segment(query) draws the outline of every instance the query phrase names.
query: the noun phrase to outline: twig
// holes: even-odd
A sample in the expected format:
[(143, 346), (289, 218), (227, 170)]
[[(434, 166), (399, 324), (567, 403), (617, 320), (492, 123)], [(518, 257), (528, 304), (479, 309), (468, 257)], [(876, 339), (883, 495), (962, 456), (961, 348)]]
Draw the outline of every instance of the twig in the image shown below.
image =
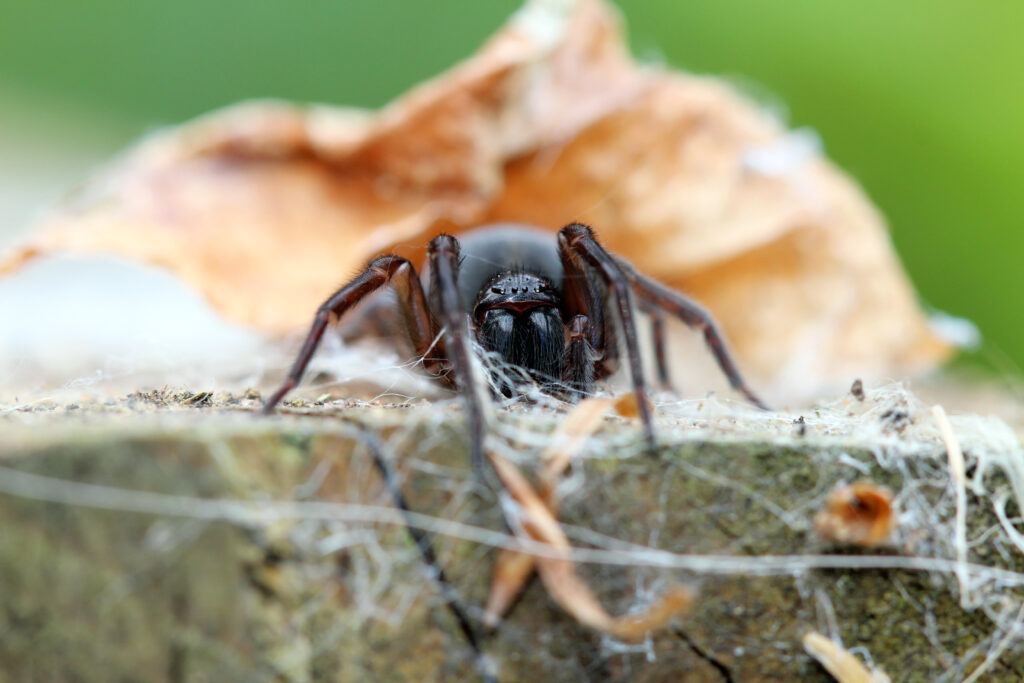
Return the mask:
[(960, 603), (962, 608), (967, 609), (971, 607), (970, 590), (970, 578), (967, 558), (966, 525), (967, 500), (966, 495), (966, 473), (962, 450), (944, 410), (941, 405), (935, 405), (932, 410), (947, 450), (949, 464), (956, 497), (955, 538), (955, 547), (958, 567), (956, 574), (960, 588)]

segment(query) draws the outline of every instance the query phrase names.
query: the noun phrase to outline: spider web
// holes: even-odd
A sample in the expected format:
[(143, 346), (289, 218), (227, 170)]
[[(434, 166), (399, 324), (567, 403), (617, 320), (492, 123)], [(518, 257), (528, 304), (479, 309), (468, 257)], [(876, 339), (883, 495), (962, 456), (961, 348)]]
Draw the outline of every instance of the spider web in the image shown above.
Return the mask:
[[(963, 458), (962, 478), (951, 474), (949, 441), (931, 407), (900, 383), (870, 388), (863, 402), (847, 394), (804, 410), (764, 413), (722, 394), (682, 400), (668, 392), (654, 394), (662, 457), (650, 457), (632, 420), (608, 417), (559, 485), (563, 525), (581, 576), (612, 614), (627, 614), (648, 608), (669, 587), (683, 582), (697, 590), (692, 612), (640, 643), (624, 643), (581, 626), (554, 604), (536, 580), (483, 647), (504, 678), (528, 671), (589, 678), (663, 677), (683, 672), (695, 680), (781, 675), (828, 678), (804, 653), (799, 638), (808, 630), (820, 631), (899, 680), (975, 680), (987, 674), (1009, 676), (1020, 667), (1024, 617), (1024, 538), (1019, 511), (1024, 489), (1024, 457), (1016, 432), (999, 418), (953, 413), (948, 419)], [(210, 642), (203, 649), (185, 639), (180, 656), (198, 670), (297, 680), (394, 676), (474, 677), (473, 654), (455, 629), (431, 573), (409, 538), (352, 419), (374, 430), (411, 503), (413, 524), (431, 533), (438, 557), (472, 619), (481, 619), (497, 548), (523, 547), (506, 529), (505, 519), (518, 514), (511, 500), (496, 501), (468, 469), (460, 401), (423, 379), (414, 363), (367, 363), (368, 353), (339, 346), (321, 356), (299, 398), (282, 410), (301, 417), (260, 422), (243, 412), (259, 405), (253, 393), (162, 390), (112, 400), (94, 385), (0, 408), (11, 429), (0, 487), (14, 527), (60, 525), (74, 558), (112, 557), (117, 570), (103, 575), (95, 608), (120, 616), (166, 600), (167, 590), (195, 605), (203, 590), (176, 585), (197, 567), (234, 593), (250, 655), (242, 658), (221, 628), (178, 618)], [(892, 488), (898, 523), (891, 539), (869, 551), (830, 544), (815, 534), (813, 518), (836, 485), (867, 479)], [(529, 385), (520, 398), (488, 403), (488, 448), (531, 473), (570, 407)], [(5, 583), (30, 590), (28, 575), (51, 557), (44, 554), (8, 571)], [(80, 615), (60, 595), (44, 602), (71, 623)], [(136, 419), (129, 431), (103, 432), (124, 411)], [(56, 429), (73, 403), (87, 420)], [(109, 524), (109, 511), (117, 511), (117, 539), (95, 530)], [(69, 446), (61, 440), (81, 429), (89, 436)], [(421, 664), (405, 669), (395, 658), (404, 653)], [(552, 550), (535, 542), (526, 549), (542, 555)], [(225, 568), (241, 564), (242, 579)]]

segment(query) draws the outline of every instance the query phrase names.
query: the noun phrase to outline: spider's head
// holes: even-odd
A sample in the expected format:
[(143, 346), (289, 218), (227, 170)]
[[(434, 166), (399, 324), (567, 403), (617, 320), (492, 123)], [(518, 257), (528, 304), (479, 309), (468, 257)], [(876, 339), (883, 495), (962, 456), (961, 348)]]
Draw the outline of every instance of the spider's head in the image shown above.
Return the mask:
[(475, 304), (473, 313), (478, 340), (485, 349), (498, 354), (505, 362), (522, 368), (538, 381), (550, 383), (561, 379), (565, 341), (565, 327), (559, 310), (560, 300), (557, 292), (550, 282), (534, 274), (523, 272), (504, 272), (493, 278), (481, 291)]

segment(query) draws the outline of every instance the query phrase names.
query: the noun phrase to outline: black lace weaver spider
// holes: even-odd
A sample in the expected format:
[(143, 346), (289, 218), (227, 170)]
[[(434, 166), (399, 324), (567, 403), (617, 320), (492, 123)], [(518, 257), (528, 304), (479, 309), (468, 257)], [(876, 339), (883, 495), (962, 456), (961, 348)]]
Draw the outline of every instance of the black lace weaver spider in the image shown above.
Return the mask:
[[(659, 375), (667, 378), (660, 314), (667, 313), (702, 331), (706, 342), (731, 386), (760, 408), (766, 407), (741, 377), (710, 314), (685, 296), (648, 278), (601, 246), (590, 227), (574, 222), (561, 229), (556, 236), (529, 226), (506, 224), (487, 226), (465, 233), (460, 239), (443, 233), (430, 242), (422, 283), (411, 261), (395, 255), (378, 256), (358, 276), (334, 293), (319, 308), (305, 341), (284, 383), (267, 400), (263, 409), (266, 414), (299, 383), (327, 327), (375, 290), (389, 284), (396, 292), (407, 334), (426, 370), (460, 391), (466, 404), (473, 468), (479, 473), (484, 471), (484, 416), (471, 365), (471, 333), (481, 346), (550, 388), (560, 387), (568, 399), (580, 396), (617, 369), (620, 357), (611, 316), (617, 314), (633, 389), (648, 446), (654, 451), (656, 444), (632, 301), (655, 316), (654, 338)], [(505, 383), (500, 390), (510, 396), (516, 388)]]
[[(732, 386), (757, 407), (766, 407), (742, 379), (709, 312), (683, 295), (637, 272), (631, 265), (602, 248), (590, 227), (574, 222), (561, 229), (556, 236), (531, 226), (504, 224), (486, 226), (455, 237), (444, 233), (431, 240), (422, 280), (409, 260), (393, 255), (382, 255), (320, 305), (303, 345), (284, 383), (266, 401), (262, 411), (267, 414), (299, 383), (326, 330), (370, 294), (389, 284), (395, 291), (406, 333), (426, 370), (459, 391), (465, 403), (470, 433), (470, 450), (474, 472), (485, 477), (485, 416), (472, 365), (471, 333), (482, 347), (550, 391), (572, 400), (589, 393), (596, 382), (618, 369), (619, 353), (612, 316), (617, 313), (633, 389), (649, 450), (654, 451), (656, 444), (632, 301), (652, 317), (658, 376), (664, 384), (668, 377), (661, 315), (667, 313), (702, 331), (710, 350)], [(482, 680), (497, 680), (481, 648), (480, 639), (433, 552), (430, 535), (407, 523), (406, 528), (440, 587), (446, 605), (472, 649)], [(397, 479), (373, 435), (364, 431), (365, 441), (397, 507), (407, 516), (410, 511)], [(510, 397), (518, 388), (506, 380), (499, 380), (494, 389)]]

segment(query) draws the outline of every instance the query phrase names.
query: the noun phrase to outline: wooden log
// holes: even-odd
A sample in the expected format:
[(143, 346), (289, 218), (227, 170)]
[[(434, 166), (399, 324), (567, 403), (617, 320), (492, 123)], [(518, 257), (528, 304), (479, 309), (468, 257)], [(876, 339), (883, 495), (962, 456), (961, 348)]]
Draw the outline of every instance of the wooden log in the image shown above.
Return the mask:
[[(388, 407), (337, 401), (291, 403), (279, 416), (258, 417), (255, 396), (163, 391), (92, 403), (51, 403), (0, 411), (0, 586), (0, 668), (10, 680), (473, 680), (475, 661), (382, 485), (360, 430), (378, 435), (463, 602), (477, 625), (489, 586), (495, 545), (513, 543), (493, 496), (469, 471), (459, 404)], [(638, 430), (627, 420), (610, 418), (565, 480), (560, 519), (583, 558), (577, 570), (613, 614), (644, 608), (668, 586), (682, 582), (697, 590), (693, 610), (639, 645), (620, 643), (576, 623), (534, 581), (498, 629), (482, 645), (502, 680), (832, 680), (800, 644), (806, 631), (819, 631), (865, 652), (896, 681), (963, 679), (984, 663), (993, 681), (1024, 677), (1024, 656), (1019, 645), (1024, 556), (996, 515), (992, 494), (1011, 490), (1012, 478), (993, 466), (966, 422), (955, 423), (966, 447), (968, 486), (959, 488), (949, 475), (946, 447), (925, 409), (898, 389), (860, 403), (853, 399), (798, 416), (689, 402), (683, 415), (661, 415), (662, 453), (644, 456)], [(898, 524), (890, 539), (873, 549), (836, 545), (815, 532), (814, 518), (838, 483), (869, 480), (895, 492)], [(491, 444), (530, 471), (541, 445), (562, 418), (555, 410), (523, 406), (491, 415)], [(958, 493), (965, 503), (963, 547), (956, 544)]]

